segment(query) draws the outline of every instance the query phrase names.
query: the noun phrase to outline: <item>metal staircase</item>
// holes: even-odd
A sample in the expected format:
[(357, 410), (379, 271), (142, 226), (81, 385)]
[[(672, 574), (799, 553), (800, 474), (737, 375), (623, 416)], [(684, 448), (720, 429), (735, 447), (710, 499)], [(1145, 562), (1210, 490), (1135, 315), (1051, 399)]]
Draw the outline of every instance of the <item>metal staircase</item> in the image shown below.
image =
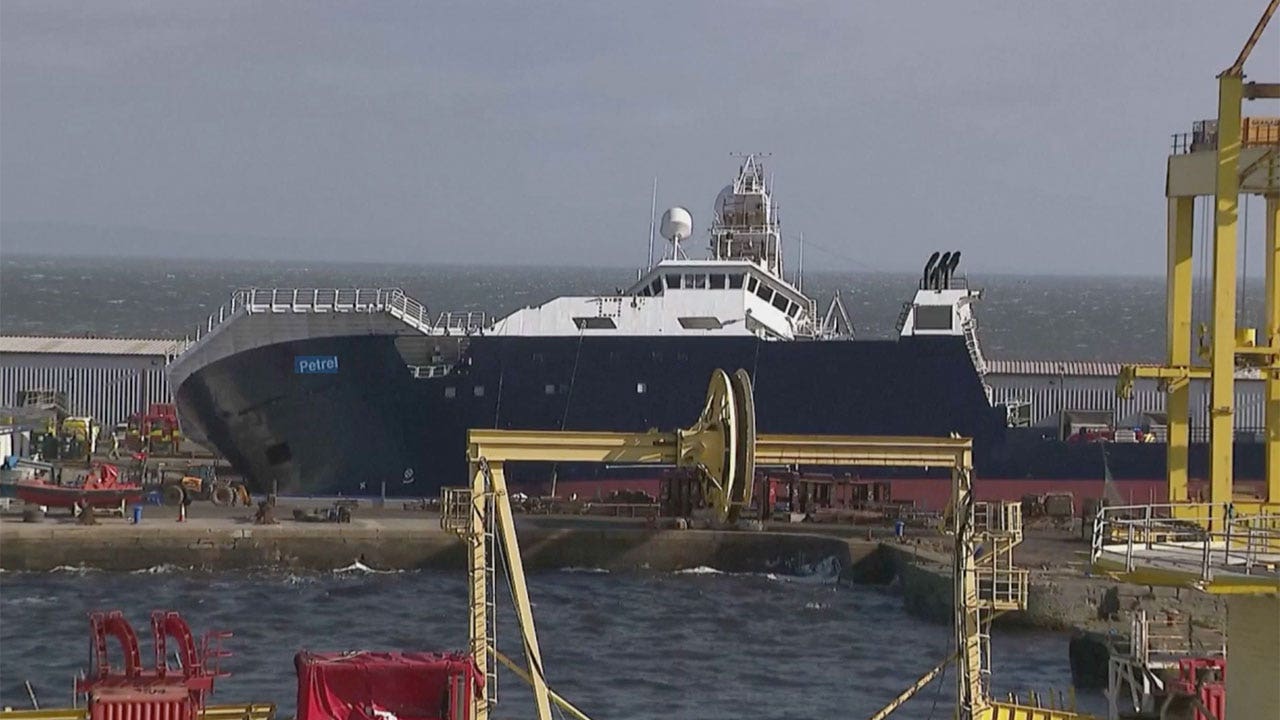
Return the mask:
[(979, 601), (984, 608), (993, 611), (1020, 610), (1026, 608), (1029, 572), (1014, 566), (1013, 549), (1023, 540), (1021, 505), (1016, 502), (976, 503), (974, 510), (976, 557), (973, 568), (976, 575)]
[(976, 371), (984, 380), (987, 373), (987, 366), (979, 345), (977, 334), (977, 318), (970, 314), (962, 323), (962, 329), (965, 343)]

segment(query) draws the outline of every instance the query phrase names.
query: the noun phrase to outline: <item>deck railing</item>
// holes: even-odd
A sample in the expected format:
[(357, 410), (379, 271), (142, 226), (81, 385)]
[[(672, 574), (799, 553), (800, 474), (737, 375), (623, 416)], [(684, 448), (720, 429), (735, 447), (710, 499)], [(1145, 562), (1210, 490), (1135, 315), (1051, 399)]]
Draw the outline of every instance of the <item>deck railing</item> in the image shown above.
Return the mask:
[(387, 313), (427, 335), (482, 334), (490, 322), (484, 312), (443, 312), (432, 319), (426, 306), (404, 293), (400, 288), (246, 288), (234, 291), (229, 301), (207, 317), (206, 321), (197, 327), (193, 337), (188, 338), (188, 347), (193, 346), (233, 319), (243, 315), (265, 313), (333, 314), (346, 313)]

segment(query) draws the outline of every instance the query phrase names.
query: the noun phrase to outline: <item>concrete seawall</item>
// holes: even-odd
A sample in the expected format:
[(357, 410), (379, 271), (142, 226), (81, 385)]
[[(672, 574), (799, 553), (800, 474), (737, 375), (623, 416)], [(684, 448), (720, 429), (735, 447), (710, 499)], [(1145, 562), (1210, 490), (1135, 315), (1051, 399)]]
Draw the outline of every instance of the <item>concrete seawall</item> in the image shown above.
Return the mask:
[[(357, 561), (379, 569), (427, 569), (460, 570), (466, 565), (461, 540), (440, 530), (431, 519), (358, 520), (349, 524), (288, 523), (271, 526), (216, 520), (193, 520), (187, 523), (109, 524), (87, 527), (66, 523), (0, 523), (0, 567), (10, 571), (46, 571), (57, 567), (78, 566), (123, 572), (165, 565), (219, 570), (270, 567), (323, 570), (347, 566)], [(826, 535), (776, 532), (763, 533), (699, 530), (662, 530), (606, 523), (572, 523), (564, 527), (550, 527), (540, 523), (520, 523), (518, 534), (526, 567), (537, 570), (571, 567), (672, 570), (704, 565), (731, 572), (800, 571), (805, 566), (834, 557), (843, 569), (863, 565), (876, 553), (876, 543)]]

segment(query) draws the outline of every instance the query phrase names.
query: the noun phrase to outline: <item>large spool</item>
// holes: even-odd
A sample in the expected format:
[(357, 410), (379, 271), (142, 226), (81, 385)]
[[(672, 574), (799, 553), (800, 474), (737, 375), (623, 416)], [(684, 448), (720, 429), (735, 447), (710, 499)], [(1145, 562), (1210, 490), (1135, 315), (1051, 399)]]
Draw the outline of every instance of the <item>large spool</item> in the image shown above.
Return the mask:
[(723, 524), (735, 522), (742, 508), (750, 504), (754, 477), (755, 429), (754, 405), (751, 382), (747, 371), (739, 369), (732, 376), (718, 368), (712, 374), (703, 410), (697, 422), (690, 429), (679, 431), (679, 466), (696, 468), (701, 476), (704, 495), (716, 521)]

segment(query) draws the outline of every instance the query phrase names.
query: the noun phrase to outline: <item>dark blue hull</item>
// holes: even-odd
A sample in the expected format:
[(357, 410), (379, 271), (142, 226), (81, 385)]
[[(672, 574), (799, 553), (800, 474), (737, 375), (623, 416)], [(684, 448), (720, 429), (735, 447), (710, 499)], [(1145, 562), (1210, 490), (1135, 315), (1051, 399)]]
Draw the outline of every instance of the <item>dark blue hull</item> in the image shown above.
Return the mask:
[[(433, 496), (441, 485), (466, 482), (465, 433), (471, 427), (638, 431), (685, 427), (698, 417), (712, 370), (745, 368), (753, 375), (759, 432), (945, 436), (953, 432), (973, 438), (979, 478), (1096, 480), (1104, 474), (1100, 445), (1072, 445), (1005, 428), (1003, 407), (991, 407), (962, 338), (920, 338), (880, 341), (769, 342), (748, 338), (525, 338), (475, 337), (449, 376), (415, 380), (391, 336), (344, 336), (278, 344), (236, 354), (196, 371), (176, 392), (184, 422), (193, 423), (258, 488), (313, 494), (377, 494), (385, 484), (388, 495)], [(1164, 445), (1109, 445), (1109, 465), (1115, 479), (1158, 479), (1165, 475)], [(294, 361), (301, 356), (338, 356), (340, 371), (334, 374), (297, 374)], [(1236, 459), (1242, 477), (1260, 477), (1261, 448), (1240, 444)], [(562, 479), (654, 471), (561, 466), (556, 471)], [(546, 479), (550, 467), (512, 468), (514, 481)], [(1192, 447), (1192, 475), (1205, 463), (1203, 447)], [(928, 473), (910, 469), (896, 474), (919, 478)]]

